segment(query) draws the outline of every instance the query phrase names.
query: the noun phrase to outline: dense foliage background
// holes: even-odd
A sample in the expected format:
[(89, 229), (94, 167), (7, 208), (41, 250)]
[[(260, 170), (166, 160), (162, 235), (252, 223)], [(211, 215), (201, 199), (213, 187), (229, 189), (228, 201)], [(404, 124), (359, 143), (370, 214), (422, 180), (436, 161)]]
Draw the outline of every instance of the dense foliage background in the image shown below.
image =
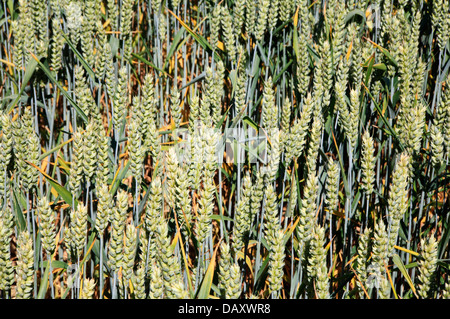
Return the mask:
[(446, 298), (450, 297), (449, 270), (448, 162), (450, 147), (450, 91), (448, 84), (450, 22), (449, 3), (443, 0), (312, 1), (308, 0), (163, 1), (151, 0), (4, 0), (0, 9), (0, 127), (0, 297), (5, 298), (346, 298)]

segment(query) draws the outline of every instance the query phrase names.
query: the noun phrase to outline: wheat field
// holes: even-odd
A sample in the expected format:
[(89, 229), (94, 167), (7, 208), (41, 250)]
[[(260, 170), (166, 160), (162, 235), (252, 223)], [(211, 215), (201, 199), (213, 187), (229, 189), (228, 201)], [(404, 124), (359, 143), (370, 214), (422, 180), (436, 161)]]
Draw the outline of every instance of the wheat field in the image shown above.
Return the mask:
[(192, 0), (3, 0), (0, 11), (0, 299), (446, 299), (450, 297), (450, 233), (448, 160), (450, 156), (450, 7), (446, 0)]

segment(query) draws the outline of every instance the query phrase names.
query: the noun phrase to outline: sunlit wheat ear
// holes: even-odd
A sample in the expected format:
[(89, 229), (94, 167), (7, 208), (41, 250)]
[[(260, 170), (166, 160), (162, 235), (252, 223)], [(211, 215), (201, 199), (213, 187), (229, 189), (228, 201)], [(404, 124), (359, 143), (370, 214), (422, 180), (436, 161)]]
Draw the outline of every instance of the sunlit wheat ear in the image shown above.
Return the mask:
[(84, 13), (81, 25), (81, 36), (80, 36), (82, 52), (84, 59), (91, 68), (94, 66), (95, 59), (94, 50), (94, 46), (93, 35), (94, 27), (93, 22), (97, 20), (92, 15), (91, 8), (89, 8), (89, 3), (92, 3), (92, 1), (87, 1), (85, 7)]
[(145, 75), (143, 82), (142, 92), (142, 96), (141, 101), (144, 111), (142, 115), (142, 122), (145, 123), (145, 119), (151, 120), (156, 120), (157, 111), (156, 107), (157, 103), (155, 91), (155, 87), (154, 78), (153, 74), (150, 72)]
[(124, 232), (127, 215), (128, 203), (128, 192), (121, 190), (117, 193), (116, 200), (116, 204), (113, 209), (113, 213), (111, 219), (111, 239), (109, 245), (108, 255), (109, 261), (109, 266), (112, 271), (118, 271), (122, 265), (123, 255), (123, 245), (124, 247), (123, 238)]
[(40, 172), (26, 162), (30, 162), (38, 167), (39, 163), (40, 149), (39, 138), (35, 132), (34, 119), (31, 109), (32, 108), (26, 107), (23, 112), (20, 122), (15, 122), (17, 126), (13, 126), (13, 146), (17, 164), (17, 173), (20, 179), (20, 183), (24, 190), (28, 191), (36, 185)]
[(390, 220), (389, 227), (389, 255), (393, 252), (396, 242), (401, 221), (408, 208), (408, 196), (409, 170), (409, 157), (406, 153), (402, 153), (395, 167), (392, 179), (392, 183), (389, 190), (389, 200), (388, 198)]
[(431, 21), (434, 28), (436, 30), (439, 47), (442, 49), (445, 47), (446, 41), (448, 38), (449, 33), (450, 25), (448, 17), (445, 13), (446, 7), (445, 1), (441, 0), (436, 0), (438, 1), (433, 2), (432, 7)]
[(87, 234), (87, 207), (83, 203), (79, 203), (77, 209), (71, 211), (70, 216), (69, 233), (67, 239), (69, 254), (71, 257), (80, 258), (82, 254), (85, 247)]
[(318, 191), (318, 182), (317, 177), (314, 171), (313, 172), (309, 172), (304, 190), (304, 196), (301, 202), (301, 207), (300, 211), (299, 222), (296, 228), (296, 233), (299, 240), (299, 245), (298, 252), (299, 256), (303, 257), (304, 250), (309, 241), (311, 237), (312, 230), (314, 226), (314, 221), (317, 208), (316, 202)]
[(76, 45), (80, 41), (81, 35), (81, 30), (83, 21), (82, 8), (78, 2), (74, 1), (70, 1), (65, 9), (67, 17), (67, 25), (72, 43)]
[(114, 206), (111, 194), (110, 195), (109, 189), (107, 184), (102, 184), (97, 186), (97, 194), (98, 200), (97, 213), (95, 223), (95, 227), (98, 233), (102, 235), (108, 224), (111, 218)]
[(59, 22), (57, 18), (53, 18), (52, 21), (53, 35), (51, 43), (51, 49), (50, 54), (51, 66), (52, 70), (56, 73), (62, 68), (62, 51), (65, 41), (62, 35), (63, 31), (62, 30)]
[(125, 235), (124, 243), (125, 241), (123, 252), (122, 273), (123, 279), (126, 284), (131, 280), (134, 265), (137, 246), (137, 233), (136, 229), (133, 224), (126, 224)]
[(323, 127), (323, 123), (322, 116), (315, 116), (312, 123), (311, 132), (311, 136), (309, 146), (307, 153), (307, 163), (308, 171), (315, 171), (318, 158), (318, 154), (320, 147), (320, 143)]
[(182, 111), (180, 103), (180, 93), (177, 89), (173, 89), (170, 98), (170, 106), (172, 117), (174, 121), (177, 128), (181, 126), (180, 125), (182, 120)]
[(419, 266), (419, 274), (418, 278), (420, 283), (418, 287), (418, 294), (423, 298), (432, 298), (434, 294), (432, 284), (435, 274), (438, 258), (438, 243), (435, 237), (432, 235), (427, 239), (423, 239), (420, 241), (421, 247), (421, 255), (424, 259), (419, 260), (418, 264)]
[(170, 245), (170, 240), (168, 236), (168, 228), (167, 224), (164, 220), (157, 228), (157, 237), (158, 252), (157, 256), (158, 264), (161, 268), (162, 276), (163, 280), (164, 292), (165, 297), (171, 299), (176, 298), (176, 291), (174, 291), (174, 286), (180, 278), (180, 265), (178, 259), (173, 255), (173, 251)]
[(161, 212), (162, 214), (162, 204), (163, 202), (161, 180), (160, 177), (156, 177), (156, 178), (152, 180), (150, 187), (150, 200), (146, 204), (146, 213), (144, 221), (144, 225), (147, 231), (151, 234), (156, 234), (157, 226), (160, 222), (162, 217)]
[(271, 146), (269, 150), (268, 149), (267, 165), (260, 170), (264, 175), (264, 182), (267, 184), (273, 182), (275, 179), (279, 169), (280, 158), (281, 154), (280, 135), (279, 130), (280, 129), (276, 128), (271, 131)]
[(214, 196), (215, 186), (212, 180), (209, 179), (204, 182), (203, 187), (200, 193), (199, 206), (197, 212), (198, 215), (196, 229), (196, 238), (200, 245), (202, 245), (208, 235), (211, 228), (211, 217), (213, 212), (214, 206)]
[(303, 107), (300, 118), (295, 121), (292, 126), (290, 131), (287, 136), (285, 140), (285, 158), (287, 163), (290, 164), (292, 159), (300, 157), (302, 154), (306, 141), (305, 137), (306, 137), (308, 131), (309, 123), (311, 122), (314, 105), (311, 95), (308, 95), (304, 102)]
[(346, 32), (345, 27), (346, 23), (345, 21), (345, 17), (348, 11), (345, 7), (345, 3), (339, 1), (335, 1), (336, 6), (333, 10), (335, 14), (334, 15), (334, 21), (331, 23), (336, 26), (333, 31), (333, 35), (331, 43), (333, 50), (333, 64), (336, 69), (341, 57), (344, 53), (345, 41), (345, 34)]
[(286, 97), (284, 103), (282, 107), (281, 114), (280, 125), (280, 129), (285, 132), (289, 130), (291, 119), (292, 105), (288, 97)]
[(165, 167), (167, 176), (165, 186), (165, 193), (167, 197), (168, 204), (174, 209), (176, 209), (177, 202), (176, 201), (176, 194), (178, 190), (178, 171), (179, 163), (176, 152), (175, 147), (171, 147), (165, 154)]
[(241, 270), (238, 264), (236, 263), (235, 263), (231, 266), (230, 271), (230, 283), (227, 288), (226, 293), (226, 299), (239, 299), (242, 290), (241, 285), (242, 279)]
[(133, 274), (131, 279), (134, 291), (133, 293), (134, 295), (134, 299), (146, 299), (146, 295), (145, 274), (145, 268), (144, 266), (140, 266)]
[(95, 180), (96, 185), (100, 185), (107, 184), (109, 175), (111, 170), (110, 165), (111, 161), (109, 157), (110, 145), (110, 139), (106, 135), (102, 128), (98, 132), (97, 140), (95, 142), (97, 149), (97, 156), (98, 156), (96, 165)]
[(130, 168), (132, 176), (135, 178), (136, 183), (139, 188), (142, 178), (142, 171), (145, 153), (145, 149), (143, 147), (141, 130), (142, 126), (141, 127), (136, 119), (135, 121), (131, 122), (128, 128), (128, 152), (130, 163)]
[(94, 279), (90, 279), (87, 278), (83, 279), (82, 288), (82, 289), (80, 292), (79, 299), (93, 299), (93, 296), (95, 291), (96, 283)]
[(444, 157), (444, 138), (442, 134), (437, 125), (433, 125), (430, 129), (430, 139), (431, 159), (432, 163), (435, 167), (439, 168), (442, 163), (443, 163)]
[(232, 12), (233, 18), (233, 29), (235, 37), (239, 38), (241, 35), (241, 31), (244, 24), (245, 18), (245, 9), (246, 9), (245, 5), (245, 1), (236, 1), (234, 4)]
[(190, 135), (191, 140), (198, 124), (200, 112), (199, 99), (198, 95), (194, 95), (190, 100), (189, 107), (189, 124), (188, 124)]
[(218, 162), (217, 161), (217, 148), (220, 141), (221, 136), (219, 131), (209, 128), (201, 135), (202, 140), (203, 156), (202, 161), (203, 165), (202, 170), (203, 168), (203, 175), (202, 180), (206, 181), (214, 178), (217, 167)]
[(189, 180), (190, 186), (192, 190), (197, 190), (199, 189), (202, 177), (202, 168), (203, 158), (202, 154), (203, 150), (202, 141), (200, 135), (198, 131), (194, 131), (189, 140), (190, 146), (189, 170)]
[(12, 233), (12, 230), (7, 220), (3, 215), (0, 219), (0, 290), (9, 290), (14, 281), (14, 270), (13, 265), (11, 260), (10, 241), (10, 237)]
[(275, 98), (274, 91), (272, 87), (272, 79), (270, 76), (266, 82), (265, 80), (264, 87), (263, 97), (262, 104), (262, 124), (265, 129), (270, 132), (272, 130), (278, 127), (278, 109), (275, 103)]
[(272, 32), (275, 28), (277, 24), (279, 17), (279, 11), (287, 10), (291, 9), (289, 8), (283, 9), (280, 5), (281, 0), (272, 0), (274, 1), (270, 1), (270, 6), (268, 14), (268, 30)]
[(89, 123), (86, 128), (86, 132), (83, 135), (83, 172), (86, 177), (86, 180), (90, 181), (94, 179), (95, 174), (97, 167), (98, 155), (96, 141), (97, 137), (94, 129), (94, 125), (91, 123)]
[(241, 272), (239, 266), (235, 263), (234, 263), (230, 252), (230, 248), (228, 244), (223, 241), (221, 245), (220, 252), (221, 256), (219, 262), (219, 288), (223, 290), (226, 299), (236, 299), (240, 297), (241, 291)]
[(33, 257), (34, 256), (33, 241), (30, 235), (27, 231), (22, 231), (19, 235), (17, 243), (17, 253), (16, 276), (16, 299), (30, 299), (33, 289), (34, 276)]
[(373, 193), (374, 189), (375, 178), (374, 173), (375, 169), (376, 159), (374, 152), (375, 151), (374, 146), (374, 141), (367, 130), (362, 137), (362, 155), (361, 159), (362, 177), (362, 182), (361, 184), (367, 196), (371, 195)]
[(390, 298), (391, 286), (388, 279), (387, 280), (387, 275), (384, 275), (379, 278), (379, 286), (380, 286), (377, 291), (378, 293), (378, 299), (388, 299)]
[(272, 246), (270, 255), (269, 256), (269, 272), (268, 270), (269, 278), (269, 291), (273, 294), (275, 298), (279, 298), (279, 293), (282, 287), (283, 277), (283, 272), (285, 255), (284, 234), (282, 230), (277, 230), (274, 234), (273, 246)]
[(123, 0), (122, 2), (120, 18), (120, 28), (119, 30), (122, 36), (130, 36), (131, 31), (131, 27), (133, 10), (133, 2), (135, 1), (129, 0)]
[(229, 57), (232, 62), (235, 63), (236, 61), (236, 56), (235, 35), (233, 25), (232, 17), (227, 7), (223, 7), (221, 11), (222, 11), (221, 17), (222, 29), (224, 37), (225, 46)]
[(326, 193), (325, 203), (331, 211), (338, 208), (339, 200), (338, 196), (339, 190), (339, 185), (340, 173), (339, 162), (335, 161), (330, 157), (328, 161), (327, 170)]
[(113, 31), (117, 31), (118, 29), (118, 23), (117, 19), (119, 12), (117, 7), (115, 3), (117, 1), (113, 0), (107, 0), (107, 8), (108, 16), (110, 21), (111, 27)]
[[(18, 67), (22, 67), (23, 60), (24, 56), (23, 46), (24, 46), (24, 25), (17, 20), (13, 20), (15, 21), (11, 21), (11, 29), (14, 36), (14, 44), (15, 46), (13, 58), (14, 64)], [(21, 16), (19, 13), (19, 17)]]
[(192, 199), (190, 195), (191, 193), (189, 173), (188, 169), (188, 165), (184, 165), (184, 168), (179, 168), (180, 171), (178, 175), (180, 178), (179, 192), (177, 194), (177, 199), (179, 202), (180, 211), (178, 212), (180, 216), (179, 217), (179, 222), (182, 226), (182, 231), (185, 236), (187, 236), (191, 230), (191, 225), (193, 220), (192, 207)]
[(81, 132), (75, 132), (73, 136), (72, 160), (70, 168), (70, 172), (69, 187), (72, 194), (76, 194), (80, 188), (83, 176), (83, 165), (82, 167), (84, 150), (83, 137)]
[(104, 63), (105, 75), (105, 81), (106, 91), (108, 95), (109, 100), (112, 101), (114, 100), (114, 96), (116, 87), (116, 83), (115, 70), (112, 49), (109, 43), (105, 43), (104, 47), (103, 48), (103, 53), (105, 64)]
[(264, 208), (265, 206), (264, 223), (264, 231), (265, 237), (268, 243), (268, 246), (271, 247), (275, 245), (276, 233), (281, 229), (280, 224), (278, 213), (278, 207), (276, 198), (276, 194), (271, 184), (269, 184), (265, 192), (265, 203)]
[(315, 70), (313, 81), (313, 97), (317, 105), (314, 110), (314, 114), (320, 113), (322, 109), (328, 107), (331, 97), (332, 76), (333, 64), (329, 40), (323, 39), (320, 46), (318, 48), (321, 57)]
[(251, 36), (254, 32), (256, 25), (256, 1), (254, 0), (245, 0), (246, 11), (245, 18), (245, 31), (247, 34), (247, 36)]
[(53, 212), (46, 197), (42, 197), (38, 202), (37, 212), (39, 219), (39, 227), (41, 231), (42, 241), (42, 246), (48, 254), (52, 254), (56, 246), (55, 240), (56, 234), (55, 224), (55, 220)]
[(240, 251), (243, 247), (251, 221), (250, 218), (250, 193), (252, 188), (250, 176), (246, 175), (244, 178), (242, 189), (242, 193), (237, 204), (234, 216), (233, 239), (232, 248), (234, 252)]
[(388, 259), (388, 251), (389, 245), (388, 241), (389, 239), (384, 222), (380, 217), (379, 221), (375, 224), (372, 251), (373, 255), (372, 256), (372, 260), (373, 266), (377, 268), (383, 275), (385, 271), (385, 265), (387, 265)]
[(219, 38), (220, 24), (220, 19), (222, 8), (220, 5), (216, 5), (212, 11), (209, 18), (210, 32), (210, 39), (209, 39), (213, 49), (214, 50), (218, 49), (217, 48)]
[(166, 14), (163, 14), (165, 13), (161, 11), (161, 12), (159, 15), (159, 28), (158, 30), (160, 39), (162, 43), (164, 43), (166, 39), (167, 35), (167, 18)]
[(8, 184), (7, 178), (8, 174), (7, 173), (9, 164), (10, 164), (12, 156), (14, 139), (13, 141), (13, 126), (8, 115), (2, 114), (0, 117), (0, 122), (2, 126), (0, 145), (0, 190), (1, 194), (6, 195), (7, 184)]
[(164, 294), (163, 281), (161, 270), (161, 269), (157, 264), (154, 264), (150, 267), (152, 267), (152, 274), (151, 279), (149, 285), (149, 299), (162, 299)]
[(270, 1), (266, 0), (259, 0), (258, 3), (258, 16), (256, 21), (255, 30), (255, 40), (258, 42), (262, 40), (263, 36), (267, 29), (269, 8), (270, 8)]
[(253, 221), (254, 219), (260, 211), (261, 208), (264, 195), (264, 189), (265, 187), (264, 176), (260, 169), (256, 174), (255, 182), (253, 183), (251, 193), (250, 200), (251, 198), (250, 209), (250, 220)]
[(77, 102), (82, 111), (87, 115), (89, 115), (89, 104), (92, 100), (92, 95), (90, 90), (86, 82), (85, 73), (84, 68), (80, 66), (75, 66), (74, 70), (75, 82), (75, 88), (74, 92), (76, 96)]
[(309, 261), (308, 274), (314, 281), (318, 299), (329, 299), (329, 284), (328, 271), (326, 263), (326, 250), (324, 246), (325, 244), (325, 229), (317, 224), (313, 228), (311, 241)]
[[(449, 282), (446, 282), (444, 286), (444, 291), (442, 293), (442, 298), (445, 299), (450, 299), (450, 284)], [(446, 280), (448, 281), (448, 279)]]
[(116, 92), (114, 96), (113, 121), (115, 127), (118, 131), (121, 127), (122, 122), (127, 114), (128, 110), (128, 75), (126, 67), (122, 67), (119, 71)]
[(358, 279), (356, 282), (359, 288), (359, 292), (360, 298), (365, 297), (364, 290), (366, 286), (368, 260), (370, 255), (371, 249), (371, 235), (372, 230), (367, 227), (361, 234), (358, 241), (357, 256), (355, 261), (356, 265), (355, 269)]

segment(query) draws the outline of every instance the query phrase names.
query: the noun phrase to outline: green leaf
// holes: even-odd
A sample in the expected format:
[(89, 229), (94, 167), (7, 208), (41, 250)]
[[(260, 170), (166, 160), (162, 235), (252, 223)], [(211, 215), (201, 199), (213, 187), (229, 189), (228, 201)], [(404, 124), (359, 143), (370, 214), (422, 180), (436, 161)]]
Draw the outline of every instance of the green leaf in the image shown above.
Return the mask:
[(26, 229), (26, 223), (22, 210), (22, 208), (17, 197), (18, 195), (19, 197), (19, 193), (15, 192), (13, 192), (14, 198), (14, 202), (13, 202), (15, 217), (16, 225), (19, 231), (20, 232)]
[(30, 162), (26, 161), (28, 164), (39, 170), (39, 171), (47, 180), (56, 191), (63, 199), (63, 200), (73, 208), (77, 208), (77, 201), (75, 198), (73, 203), (72, 201), (73, 199), (72, 195), (69, 191), (50, 176), (44, 172), (41, 168)]
[(396, 265), (403, 275), (411, 288), (414, 294), (417, 296), (416, 291), (414, 287), (413, 283), (409, 275), (405, 266), (402, 261), (398, 255), (399, 254), (394, 254), (392, 259), (395, 265)]
[(145, 59), (139, 55), (134, 53), (132, 53), (132, 56), (136, 58), (140, 61), (146, 64), (151, 67), (167, 76), (169, 76), (165, 71), (159, 68), (151, 62)]
[(217, 252), (219, 245), (217, 245), (214, 251), (213, 255), (209, 264), (207, 270), (197, 294), (197, 298), (200, 299), (208, 299), (214, 275), (214, 274), (216, 259)]
[(34, 73), (39, 62), (36, 59), (30, 58), (25, 70), (24, 78), (23, 78), (21, 87), (19, 92), (15, 100), (9, 104), (8, 108), (6, 109), (6, 113), (10, 113), (15, 106), (21, 98), (26, 86), (32, 77)]
[(351, 19), (357, 15), (361, 16), (365, 22), (365, 19), (366, 21), (365, 15), (363, 11), (359, 9), (355, 9), (351, 11), (345, 16), (344, 23), (346, 23)]
[[(185, 25), (187, 24), (177, 16), (171, 11), (167, 9), (167, 11), (175, 17), (178, 21), (191, 35), (204, 49), (211, 53), (213, 52), (212, 47), (206, 39), (192, 30), (189, 26)], [(222, 60), (221, 58), (215, 50), (214, 52), (214, 57), (216, 61)]]
[(38, 58), (33, 55), (34, 58), (37, 63), (47, 76), (51, 82), (52, 82), (59, 88), (61, 92), (75, 109), (78, 114), (86, 124), (88, 123), (88, 119), (86, 115), (80, 108), (77, 104), (71, 97), (70, 95), (63, 87), (53, 76), (52, 72), (43, 64), (40, 62)]
[(128, 171), (130, 165), (130, 161), (127, 161), (126, 166), (121, 169), (116, 178), (113, 185), (111, 186), (110, 191), (111, 194), (115, 194), (115, 193), (119, 187), (121, 182), (125, 177)]
[[(65, 269), (67, 269), (68, 265), (68, 264), (62, 261), (57, 260), (53, 260), (51, 263), (51, 268), (54, 269), (60, 268)], [(40, 263), (40, 267), (47, 267), (48, 265), (48, 261), (46, 260)]]
[(277, 84), (276, 83), (278, 80), (288, 68), (288, 67), (294, 62), (292, 58), (280, 71), (273, 79), (273, 84)]
[(242, 121), (250, 126), (257, 131), (259, 130), (259, 125), (250, 118), (251, 117), (245, 116)]
[(95, 74), (91, 67), (89, 65), (85, 60), (82, 55), (76, 48), (64, 32), (60, 33), (68, 44), (71, 49), (78, 59), (89, 75), (91, 79), (95, 80)]
[(185, 29), (179, 29), (176, 35), (175, 35), (168, 53), (167, 55), (163, 66), (163, 70), (166, 70), (167, 67), (170, 59), (177, 50), (179, 44), (183, 35), (184, 35)]
[(222, 219), (226, 221), (234, 222), (234, 219), (229, 217), (217, 215), (211, 215), (210, 218), (214, 220), (221, 221)]
[(44, 299), (47, 291), (48, 285), (48, 280), (50, 269), (50, 265), (53, 263), (49, 263), (47, 262), (46, 268), (43, 277), (41, 278), (40, 285), (36, 300), (37, 299)]

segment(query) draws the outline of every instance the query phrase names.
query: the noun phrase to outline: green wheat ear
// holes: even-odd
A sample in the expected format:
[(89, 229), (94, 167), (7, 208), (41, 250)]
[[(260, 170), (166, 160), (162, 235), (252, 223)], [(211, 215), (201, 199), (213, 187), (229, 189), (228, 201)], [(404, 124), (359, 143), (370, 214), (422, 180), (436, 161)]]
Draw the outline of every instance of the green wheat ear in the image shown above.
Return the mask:
[(269, 291), (273, 294), (275, 298), (278, 298), (280, 291), (282, 287), (283, 277), (283, 273), (285, 254), (284, 238), (284, 234), (282, 230), (279, 230), (274, 233), (273, 244), (270, 254), (269, 267)]
[(434, 279), (438, 257), (437, 255), (438, 251), (438, 242), (434, 236), (431, 236), (427, 239), (423, 239), (420, 241), (421, 247), (421, 255), (423, 258), (418, 262), (419, 268), (419, 274), (418, 279), (420, 283), (418, 287), (418, 294), (423, 298), (432, 298), (434, 294), (434, 288), (432, 285)]
[(313, 229), (311, 241), (309, 261), (308, 274), (314, 281), (316, 286), (317, 296), (320, 299), (329, 299), (329, 284), (328, 271), (326, 263), (326, 251), (324, 246), (325, 244), (325, 229), (322, 227), (316, 224)]
[(48, 255), (52, 253), (56, 247), (55, 239), (56, 235), (55, 224), (54, 226), (55, 220), (53, 211), (50, 207), (49, 203), (46, 197), (42, 197), (38, 202), (37, 213), (38, 211), (38, 216), (40, 220), (39, 227), (42, 233), (42, 245)]
[(95, 291), (96, 283), (94, 279), (90, 279), (86, 278), (84, 279), (83, 280), (82, 289), (80, 292), (79, 299), (93, 299), (93, 295)]
[(327, 170), (326, 195), (325, 202), (330, 210), (336, 209), (339, 203), (338, 193), (339, 191), (339, 186), (340, 170), (338, 162), (333, 160), (330, 156), (328, 163)]
[(34, 252), (33, 245), (33, 241), (30, 235), (27, 231), (22, 231), (18, 237), (17, 250), (16, 278), (16, 299), (30, 299), (33, 288), (34, 276), (33, 258)]
[(10, 237), (12, 234), (12, 230), (8, 224), (8, 220), (1, 215), (0, 222), (0, 290), (9, 290), (14, 281), (14, 270), (13, 265), (11, 260), (10, 243)]
[(365, 191), (367, 196), (371, 195), (374, 190), (375, 177), (374, 175), (376, 160), (374, 152), (374, 142), (368, 131), (363, 134), (362, 141), (362, 156), (361, 160), (362, 176), (362, 186)]

